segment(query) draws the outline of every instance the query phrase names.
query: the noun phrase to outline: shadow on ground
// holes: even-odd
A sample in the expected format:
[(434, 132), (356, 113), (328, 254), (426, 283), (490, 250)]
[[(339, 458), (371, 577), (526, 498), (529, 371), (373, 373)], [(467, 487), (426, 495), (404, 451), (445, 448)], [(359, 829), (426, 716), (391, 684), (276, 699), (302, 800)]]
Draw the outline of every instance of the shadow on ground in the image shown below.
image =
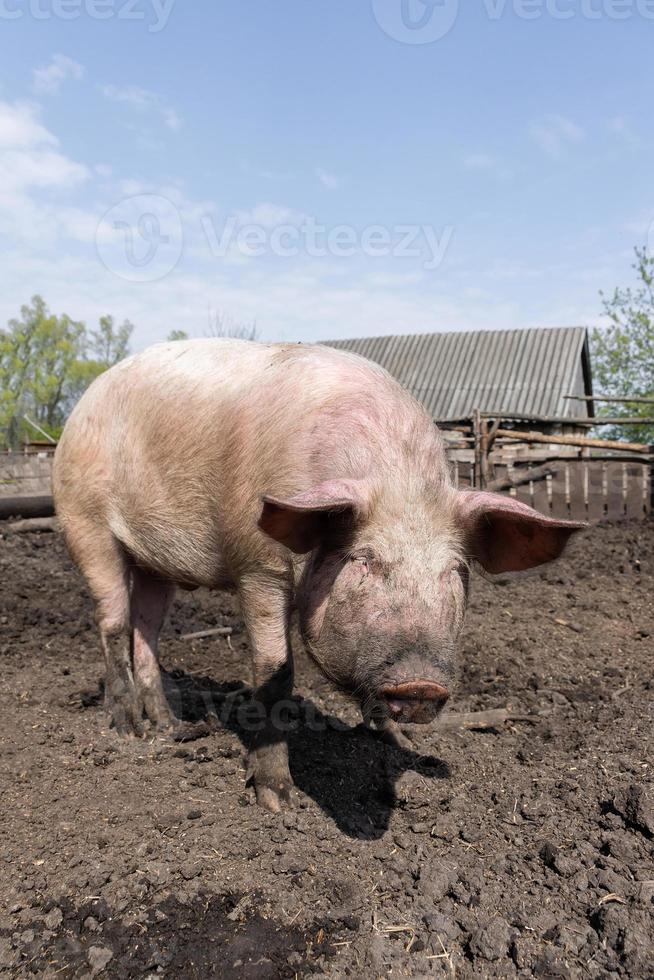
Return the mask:
[[(337, 916), (313, 922), (303, 928), (283, 925), (275, 919), (266, 919), (257, 912), (258, 895), (250, 894), (199, 894), (194, 902), (182, 904), (171, 896), (157, 905), (155, 916), (147, 912), (147, 930), (142, 922), (129, 925), (111, 913), (103, 900), (92, 897), (78, 908), (66, 900), (60, 903), (60, 921), (55, 935), (41, 924), (31, 931), (31, 941), (25, 952), (29, 959), (14, 962), (29, 976), (91, 977), (98, 973), (121, 980), (139, 976), (164, 974), (181, 980), (216, 977), (232, 980), (272, 980), (277, 977), (310, 975), (315, 972), (315, 958), (321, 956), (327, 959), (336, 953), (332, 941), (351, 933), (352, 925)], [(11, 938), (6, 930), (0, 930), (0, 940)], [(293, 957), (294, 969), (288, 966), (289, 955)]]
[[(334, 716), (323, 713), (310, 699), (292, 698), (288, 716), (284, 716), (288, 732), (290, 767), (295, 786), (314, 800), (345, 834), (356, 839), (372, 840), (381, 838), (388, 827), (392, 811), (398, 804), (394, 783), (406, 771), (414, 771), (429, 779), (449, 779), (449, 766), (440, 759), (389, 746), (363, 724), (349, 726)], [(190, 675), (178, 669), (162, 673), (166, 695), (175, 714), (184, 724), (177, 740), (188, 741), (226, 729), (238, 737), (247, 751), (253, 737), (252, 719), (256, 714), (251, 688), (237, 682), (217, 682), (207, 676)], [(102, 695), (95, 693), (82, 694), (82, 706), (101, 708)]]

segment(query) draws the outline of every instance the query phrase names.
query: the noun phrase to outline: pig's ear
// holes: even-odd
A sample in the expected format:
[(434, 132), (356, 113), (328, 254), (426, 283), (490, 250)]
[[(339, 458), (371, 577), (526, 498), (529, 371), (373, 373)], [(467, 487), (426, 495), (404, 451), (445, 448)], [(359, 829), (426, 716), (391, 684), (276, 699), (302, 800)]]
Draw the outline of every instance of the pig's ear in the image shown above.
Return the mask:
[(479, 562), (488, 573), (495, 574), (525, 570), (556, 559), (561, 555), (570, 536), (587, 525), (547, 517), (512, 497), (484, 491), (458, 491), (457, 496), (458, 515), (465, 531), (465, 545), (468, 555)]
[(303, 554), (314, 549), (329, 532), (333, 515), (349, 515), (353, 520), (363, 515), (367, 507), (367, 498), (362, 481), (352, 480), (332, 480), (287, 498), (281, 498), (267, 494), (262, 497), (263, 509), (258, 525), (265, 533), (297, 554)]

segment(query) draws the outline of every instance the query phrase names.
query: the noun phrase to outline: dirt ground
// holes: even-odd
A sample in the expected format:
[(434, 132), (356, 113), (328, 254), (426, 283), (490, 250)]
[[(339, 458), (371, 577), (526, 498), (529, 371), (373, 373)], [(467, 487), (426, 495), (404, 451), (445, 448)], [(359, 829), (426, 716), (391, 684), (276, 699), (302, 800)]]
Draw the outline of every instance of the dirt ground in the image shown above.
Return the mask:
[[(475, 576), (463, 647), (460, 685), (451, 710), (468, 711), (508, 706), (524, 717), (495, 729), (447, 732), (415, 727), (413, 753), (387, 748), (362, 727), (357, 710), (324, 680), (298, 649), (296, 691), (306, 723), (291, 735), (291, 767), (297, 787), (293, 808), (276, 817), (255, 806), (244, 784), (243, 682), (248, 680), (247, 642), (232, 596), (198, 592), (179, 596), (161, 642), (168, 691), (177, 711), (194, 720), (213, 710), (223, 719), (221, 730), (193, 742), (119, 740), (107, 727), (100, 698), (101, 660), (89, 599), (56, 534), (0, 536), (0, 739), (0, 977), (230, 978), (431, 976), (654, 977), (654, 679), (654, 525), (598, 526), (578, 537), (564, 561), (530, 577), (493, 584)], [(181, 641), (180, 634), (224, 624), (234, 626), (232, 638)]]

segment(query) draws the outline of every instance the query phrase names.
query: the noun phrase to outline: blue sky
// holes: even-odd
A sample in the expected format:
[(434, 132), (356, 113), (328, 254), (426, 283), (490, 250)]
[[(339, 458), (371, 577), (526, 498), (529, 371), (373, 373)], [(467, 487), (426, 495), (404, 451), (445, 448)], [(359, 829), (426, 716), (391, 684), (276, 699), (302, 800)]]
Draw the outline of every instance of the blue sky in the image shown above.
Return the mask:
[(631, 281), (632, 246), (653, 240), (652, 135), (654, 0), (478, 0), (322, 0), (0, 0), (0, 323), (38, 291), (55, 310), (91, 322), (106, 311), (136, 324), (135, 348), (180, 329), (202, 336), (212, 309), (235, 321), (256, 321), (262, 338), (291, 341), (403, 332), (599, 323), (600, 291)]

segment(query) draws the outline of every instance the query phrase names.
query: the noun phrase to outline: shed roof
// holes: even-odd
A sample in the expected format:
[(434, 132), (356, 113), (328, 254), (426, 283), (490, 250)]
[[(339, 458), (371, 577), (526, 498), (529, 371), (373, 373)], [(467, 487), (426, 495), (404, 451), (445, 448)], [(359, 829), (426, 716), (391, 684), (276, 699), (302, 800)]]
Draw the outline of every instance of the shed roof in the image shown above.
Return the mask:
[(514, 330), (455, 332), (333, 340), (324, 342), (330, 346), (354, 352), (380, 364), (415, 396), (437, 420), (469, 417), (475, 409), (490, 412), (546, 416), (587, 417), (587, 403), (565, 400), (563, 396), (570, 394), (592, 394), (587, 332), (585, 327), (567, 327)]

